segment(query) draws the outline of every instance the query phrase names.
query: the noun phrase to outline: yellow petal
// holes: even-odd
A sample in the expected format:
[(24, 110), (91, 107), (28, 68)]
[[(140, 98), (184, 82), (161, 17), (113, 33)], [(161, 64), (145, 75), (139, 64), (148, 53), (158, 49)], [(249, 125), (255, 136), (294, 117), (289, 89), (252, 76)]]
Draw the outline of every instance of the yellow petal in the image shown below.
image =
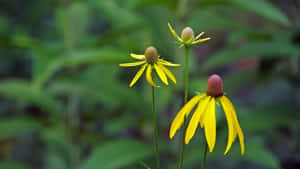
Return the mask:
[(154, 87), (160, 87), (158, 86), (157, 86), (154, 82), (152, 78), (152, 65), (148, 65), (146, 73), (146, 79), (148, 83)]
[(132, 87), (137, 81), (141, 76), (143, 73), (147, 65), (148, 64), (146, 64), (142, 66), (136, 74), (132, 81), (131, 82), (129, 86)]
[(124, 67), (131, 67), (140, 65), (145, 63), (147, 61), (137, 61), (139, 62), (125, 63), (119, 64), (119, 66)]
[(201, 33), (197, 35), (195, 39), (198, 40), (204, 33), (205, 32), (201, 32)]
[(192, 45), (196, 44), (207, 41), (211, 39), (209, 36), (208, 38), (200, 39), (192, 42)]
[(245, 149), (244, 140), (244, 136), (243, 132), (238, 123), (236, 123), (238, 126), (237, 125), (238, 129), (238, 133), (240, 145), (241, 151), (241, 155), (244, 155)]
[(226, 100), (225, 102), (224, 97), (223, 95), (220, 99), (220, 102), (222, 106), (225, 113), (226, 118), (228, 127), (228, 138), (226, 150), (225, 149), (224, 155), (226, 155), (230, 149), (233, 142), (234, 142), (235, 136), (237, 133), (235, 131), (235, 127), (234, 123), (235, 124), (234, 120), (232, 116), (231, 110), (228, 106)]
[(139, 55), (132, 53), (131, 52), (130, 56), (135, 59), (140, 60), (145, 60), (145, 56), (143, 55)]
[(215, 108), (215, 98), (212, 98), (210, 102), (208, 104), (205, 120), (204, 118), (204, 124), (205, 134), (207, 142), (209, 149), (210, 152), (212, 152), (214, 148), (215, 144), (216, 136), (216, 125)]
[(168, 23), (169, 30), (170, 30), (172, 34), (179, 42), (183, 42), (181, 38), (178, 36), (176, 32), (172, 27), (170, 23)]
[(176, 132), (181, 126), (184, 120), (185, 116), (188, 116), (190, 112), (201, 98), (205, 96), (206, 95), (200, 94), (202, 95), (197, 95), (195, 96), (189, 101), (185, 104), (183, 108), (178, 112), (171, 125), (170, 130), (169, 136), (171, 140), (173, 138)]
[(196, 130), (199, 123), (200, 118), (203, 113), (207, 108), (207, 106), (211, 97), (206, 97), (204, 100), (199, 102), (198, 106), (195, 111), (190, 121), (186, 131), (185, 140), (185, 144), (188, 144), (191, 139), (194, 135)]
[(167, 68), (160, 64), (157, 65), (166, 73), (166, 74), (176, 85), (176, 78), (175, 77), (170, 70), (167, 69)]
[[(201, 129), (202, 128), (204, 127), (204, 120), (207, 115), (206, 115), (208, 111), (207, 112), (207, 108), (206, 111), (205, 109), (201, 116), (199, 121)], [(206, 93), (205, 94), (206, 96)]]
[(233, 105), (229, 99), (225, 96), (222, 97), (224, 97), (224, 101), (226, 102), (228, 106), (231, 111), (231, 114), (234, 120), (235, 130), (237, 130), (237, 132), (239, 139), (241, 151), (242, 156), (243, 155), (245, 150), (244, 139), (244, 135), (240, 126), (238, 120), (236, 113), (236, 112)]
[(158, 75), (163, 82), (163, 84), (164, 82), (167, 86), (168, 84), (167, 78), (163, 70), (161, 69), (160, 68), (157, 64), (154, 64), (154, 67)]
[(174, 64), (170, 62), (160, 59), (159, 58), (158, 63), (166, 66), (177, 67), (181, 65), (179, 64)]

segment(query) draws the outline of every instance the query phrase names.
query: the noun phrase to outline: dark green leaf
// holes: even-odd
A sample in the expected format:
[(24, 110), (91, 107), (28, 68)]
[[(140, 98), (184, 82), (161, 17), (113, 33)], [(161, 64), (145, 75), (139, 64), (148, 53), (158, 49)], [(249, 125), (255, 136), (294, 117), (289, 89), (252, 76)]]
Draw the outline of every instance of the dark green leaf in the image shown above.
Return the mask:
[(45, 91), (34, 87), (28, 83), (24, 81), (20, 80), (5, 80), (7, 81), (2, 81), (0, 84), (0, 94), (11, 99), (13, 99), (26, 104), (35, 104), (41, 108), (47, 111), (52, 112), (59, 112), (60, 106), (61, 106), (59, 102), (58, 102), (50, 95)]
[(92, 154), (90, 156), (83, 164), (80, 168), (81, 169), (117, 169), (125, 167), (132, 164), (136, 164), (139, 162), (138, 161), (142, 160), (151, 156), (153, 152), (151, 146), (137, 141), (135, 140), (122, 140), (124, 139), (116, 141), (111, 141), (108, 143), (100, 146), (94, 149)]
[(203, 70), (207, 70), (215, 67), (227, 65), (233, 63), (242, 59), (248, 59), (252, 57), (259, 58), (281, 58), (296, 57), (297, 55), (300, 51), (300, 49), (291, 44), (278, 42), (252, 42), (254, 43), (249, 43), (237, 48), (229, 49), (228, 48), (218, 52), (214, 55), (208, 58), (208, 60), (203, 64), (202, 68)]
[(0, 123), (0, 140), (7, 139), (7, 138), (14, 137), (21, 133), (25, 131), (32, 130), (38, 130), (42, 127), (40, 123), (32, 119), (26, 118), (22, 118), (18, 117), (20, 118), (9, 119), (1, 120)]
[(5, 169), (33, 169), (32, 167), (19, 163), (15, 161), (1, 161), (0, 164), (0, 168)]

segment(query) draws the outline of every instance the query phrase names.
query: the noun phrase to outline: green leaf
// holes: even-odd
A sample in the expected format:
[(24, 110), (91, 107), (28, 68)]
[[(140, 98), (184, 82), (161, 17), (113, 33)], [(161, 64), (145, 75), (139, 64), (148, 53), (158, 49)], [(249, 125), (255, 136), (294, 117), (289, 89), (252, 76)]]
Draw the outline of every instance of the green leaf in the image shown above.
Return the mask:
[(119, 63), (126, 62), (131, 60), (129, 53), (121, 51), (111, 47), (107, 47), (99, 49), (75, 50), (71, 52), (69, 57), (59, 57), (56, 59), (51, 60), (48, 64), (44, 65), (44, 66), (43, 70), (39, 70), (43, 72), (39, 72), (38, 76), (35, 77), (35, 83), (34, 81), (35, 86), (40, 87), (46, 83), (55, 73), (61, 69), (66, 66), (69, 67), (73, 67), (80, 66), (84, 64), (114, 64), (118, 65)]
[(56, 13), (56, 25), (59, 32), (63, 38), (64, 41), (67, 48), (73, 48), (83, 39), (84, 35), (86, 35), (90, 17), (89, 16), (89, 10), (86, 5), (85, 3), (75, 2), (77, 3), (73, 3), (69, 6), (64, 8), (59, 8), (55, 11)]
[(58, 70), (62, 69), (65, 64), (63, 58), (60, 58), (56, 59), (52, 60), (54, 61), (49, 61), (49, 63), (45, 64), (38, 63), (44, 66), (41, 71), (42, 72), (37, 73), (34, 79), (34, 86), (37, 88), (41, 88)]
[[(208, 33), (214, 31), (223, 31), (242, 30), (246, 30), (251, 28), (247, 27), (242, 23), (238, 21), (235, 17), (236, 12), (233, 12), (235, 8), (229, 7), (218, 7), (212, 6), (214, 7), (204, 8), (200, 8), (192, 13), (191, 12), (191, 16), (187, 22), (187, 25), (191, 26), (195, 31), (195, 32), (199, 32), (199, 33), (203, 31)], [(222, 15), (222, 13), (226, 13), (228, 15)], [(216, 39), (213, 36), (212, 39)]]
[(23, 164), (19, 163), (15, 161), (0, 161), (0, 168), (5, 169), (34, 169), (30, 167)]
[(46, 153), (46, 162), (45, 169), (68, 169), (67, 162), (65, 159), (60, 156), (60, 154), (53, 152), (50, 152)]
[(127, 114), (125, 114), (123, 115), (118, 117), (114, 119), (111, 119), (104, 125), (106, 132), (112, 135), (118, 134), (119, 133), (125, 129), (131, 127), (133, 127), (133, 125), (135, 122), (135, 118)]
[(264, 131), (272, 129), (278, 127), (284, 127), (298, 124), (300, 121), (300, 117), (299, 113), (295, 112), (295, 110), (299, 110), (299, 106), (291, 105), (272, 105), (270, 106), (265, 106), (255, 109), (248, 110), (244, 109), (243, 109), (239, 112), (243, 112), (240, 115), (240, 116), (242, 128), (246, 131)]
[(279, 162), (272, 153), (268, 150), (267, 150), (262, 141), (263, 140), (255, 139), (251, 139), (246, 142), (245, 149), (245, 158), (248, 160), (265, 167), (267, 168), (274, 169), (281, 169), (280, 164)]
[(2, 81), (0, 84), (0, 94), (3, 95), (8, 98), (16, 100), (25, 104), (34, 104), (38, 106), (43, 110), (56, 113), (59, 112), (60, 106), (61, 106), (59, 102), (58, 102), (50, 95), (45, 91), (44, 90), (40, 90), (37, 88), (35, 88), (27, 82), (20, 80), (5, 80), (7, 81)]
[(111, 64), (118, 64), (123, 62), (130, 61), (130, 57), (128, 52), (123, 52), (117, 49), (113, 48), (106, 47), (106, 48), (99, 49), (87, 50), (75, 51), (71, 53), (71, 57), (67, 59), (66, 60), (66, 65), (69, 66), (75, 66), (85, 64), (104, 64), (102, 63)]
[(254, 43), (249, 43), (237, 48), (231, 49), (227, 48), (218, 52), (213, 56), (208, 58), (208, 60), (203, 64), (202, 68), (203, 70), (207, 70), (216, 67), (227, 65), (233, 63), (242, 59), (248, 59), (254, 56), (254, 57), (263, 58), (268, 58), (289, 57), (296, 57), (297, 55), (300, 51), (300, 49), (291, 44), (287, 43), (275, 42), (252, 42)]
[(108, 82), (102, 81), (96, 81), (96, 83), (93, 79), (87, 80), (78, 80), (66, 79), (64, 80), (60, 80), (54, 83), (51, 87), (51, 91), (58, 94), (66, 93), (74, 91), (78, 91), (82, 97), (96, 98), (107, 106), (117, 107), (121, 105), (125, 106), (129, 108), (135, 108), (141, 111), (145, 111), (148, 107), (143, 97), (139, 95), (136, 91), (123, 84), (119, 82), (113, 81)]
[(115, 28), (121, 28), (128, 27), (128, 25), (135, 25), (139, 24), (143, 22), (142, 17), (141, 19), (139, 15), (137, 15), (129, 9), (127, 9), (121, 6), (120, 3), (119, 3), (114, 0), (105, 0), (99, 1), (91, 0), (92, 2), (91, 4), (99, 10), (100, 14), (106, 18), (113, 26)]
[(265, 0), (254, 0), (250, 1), (246, 0), (204, 0), (200, 2), (199, 3), (199, 7), (202, 9), (214, 7), (220, 7), (225, 8), (223, 7), (235, 8), (232, 10), (236, 13), (243, 13), (247, 11), (275, 22), (287, 26), (291, 25), (288, 19), (284, 14), (284, 13), (274, 6), (269, 2)]
[(140, 161), (151, 156), (153, 152), (151, 146), (137, 141), (135, 140), (127, 140), (121, 139), (123, 140), (111, 141), (109, 142), (94, 149), (94, 150), (91, 155), (83, 164), (80, 168), (81, 169), (117, 169), (122, 168), (128, 166), (132, 164), (136, 164)]
[(246, 0), (232, 0), (232, 3), (238, 7), (245, 9), (256, 14), (264, 17), (271, 20), (287, 26), (291, 24), (290, 23), (286, 16), (278, 9), (272, 5), (272, 4), (265, 0), (250, 0), (252, 1)]
[[(229, 168), (233, 165), (238, 165), (238, 161), (248, 161), (256, 164), (264, 168), (273, 169), (281, 169), (280, 164), (278, 159), (267, 149), (262, 140), (262, 138), (255, 137), (249, 138), (246, 134), (245, 143), (245, 154), (241, 157), (239, 141), (238, 138), (232, 146), (230, 151), (225, 157), (223, 153), (226, 147), (226, 141), (227, 135), (227, 130), (218, 130), (218, 137), (215, 148), (213, 152), (208, 154), (210, 158), (208, 158), (209, 161), (213, 161), (218, 160), (222, 165), (223, 163), (224, 168)], [(199, 159), (202, 159), (204, 146), (201, 146), (201, 148), (193, 149), (186, 153), (185, 160), (188, 167), (192, 167), (199, 164)], [(194, 146), (199, 146), (199, 142), (203, 143), (199, 140), (203, 140), (203, 137), (199, 138)]]
[(1, 120), (0, 123), (0, 140), (7, 139), (7, 138), (14, 137), (19, 134), (25, 131), (32, 130), (38, 130), (42, 127), (40, 123), (35, 120), (28, 118), (22, 118), (18, 117), (20, 118), (9, 119)]

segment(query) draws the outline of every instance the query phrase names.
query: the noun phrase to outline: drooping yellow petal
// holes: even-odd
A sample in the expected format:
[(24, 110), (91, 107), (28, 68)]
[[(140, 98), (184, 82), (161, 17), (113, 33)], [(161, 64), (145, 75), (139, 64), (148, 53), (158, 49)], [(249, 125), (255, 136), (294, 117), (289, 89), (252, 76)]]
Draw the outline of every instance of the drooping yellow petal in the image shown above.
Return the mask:
[(208, 38), (200, 39), (192, 42), (192, 45), (196, 44), (207, 41), (211, 39), (209, 36)]
[(235, 137), (237, 133), (236, 131), (235, 133), (235, 125), (234, 125), (235, 123), (233, 118), (232, 115), (231, 111), (233, 111), (229, 108), (229, 104), (228, 106), (227, 103), (224, 99), (225, 96), (223, 96), (219, 99), (225, 113), (226, 118), (228, 127), (228, 137), (227, 146), (225, 150), (224, 155), (226, 155), (230, 149), (232, 144), (234, 141)]
[(148, 64), (146, 64), (142, 66), (136, 74), (130, 84), (129, 87), (132, 87), (137, 81), (141, 76), (143, 73), (147, 65)]
[(243, 132), (238, 123), (236, 123), (238, 129), (238, 133), (240, 145), (241, 151), (241, 155), (244, 155), (245, 149), (244, 140), (244, 136)]
[(191, 139), (194, 135), (196, 130), (199, 123), (200, 118), (203, 113), (207, 108), (209, 101), (211, 97), (209, 96), (204, 99), (204, 100), (199, 102), (198, 106), (195, 111), (190, 121), (186, 131), (185, 140), (185, 144), (188, 144)]
[(167, 69), (167, 68), (160, 64), (157, 65), (166, 73), (166, 74), (176, 85), (176, 78), (175, 77), (170, 70)]
[[(201, 129), (202, 128), (204, 127), (204, 120), (207, 115), (208, 110), (207, 112), (208, 108), (206, 108), (206, 111), (205, 109), (201, 116), (199, 121)], [(206, 92), (205, 95), (207, 95)]]
[(146, 79), (148, 83), (154, 87), (160, 87), (156, 85), (153, 80), (152, 75), (152, 65), (148, 65), (146, 72)]
[(199, 33), (196, 37), (195, 40), (198, 40), (203, 34), (204, 36), (204, 32)]
[(135, 59), (140, 60), (145, 60), (145, 56), (143, 55), (139, 55), (132, 53), (131, 52), (130, 56)]
[(208, 104), (205, 120), (204, 118), (204, 124), (205, 134), (207, 142), (209, 149), (210, 152), (212, 152), (214, 148), (215, 144), (216, 136), (216, 124), (215, 107), (215, 98), (212, 98), (210, 102)]
[(181, 65), (179, 64), (174, 64), (170, 62), (160, 59), (159, 58), (158, 63), (163, 65), (173, 67), (177, 67)]
[(189, 101), (185, 104), (183, 108), (178, 112), (171, 125), (170, 130), (169, 136), (171, 140), (173, 138), (176, 132), (181, 126), (184, 120), (185, 116), (188, 116), (190, 112), (201, 98), (205, 96), (204, 94), (200, 94), (202, 95), (197, 95), (195, 96)]
[(131, 67), (141, 65), (145, 63), (147, 61), (137, 61), (139, 62), (125, 63), (119, 64), (119, 66), (124, 67)]
[(229, 99), (225, 96), (224, 95), (224, 100), (227, 104), (230, 110), (232, 118), (234, 119), (235, 130), (237, 130), (237, 132), (239, 139), (241, 151), (242, 156), (243, 155), (245, 150), (244, 139), (244, 135), (240, 126), (238, 120), (236, 113), (236, 112), (233, 105)]
[(182, 39), (178, 36), (176, 32), (172, 27), (170, 23), (168, 23), (168, 25), (169, 29), (174, 37), (180, 42), (182, 42)]
[(168, 84), (167, 78), (163, 70), (161, 69), (160, 68), (157, 64), (154, 64), (154, 67), (159, 77), (163, 82), (163, 84), (164, 82), (167, 86)]

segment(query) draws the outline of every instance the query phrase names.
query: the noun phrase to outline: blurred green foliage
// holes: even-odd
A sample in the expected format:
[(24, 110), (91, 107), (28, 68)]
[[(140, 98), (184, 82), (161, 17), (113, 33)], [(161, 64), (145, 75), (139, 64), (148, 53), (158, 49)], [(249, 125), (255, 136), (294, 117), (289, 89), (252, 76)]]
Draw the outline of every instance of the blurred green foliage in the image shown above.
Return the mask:
[[(234, 145), (228, 156), (223, 156), (227, 135), (226, 121), (221, 110), (217, 113), (219, 122), (216, 151), (208, 155), (208, 168), (264, 168), (268, 169), (295, 168), (300, 167), (300, 113), (300, 74), (299, 70), (300, 44), (300, 24), (299, 1), (245, 0), (130, 0), (100, 0), (70, 1), (34, 0), (22, 1), (12, 0), (0, 2), (0, 132), (0, 168), (11, 169), (75, 169), (99, 169), (144, 168), (144, 164), (154, 167), (154, 155), (152, 147), (151, 98), (150, 88), (143, 78), (132, 88), (127, 87), (137, 68), (124, 69), (118, 68), (119, 63), (130, 61), (129, 53), (142, 53), (147, 46), (152, 45), (156, 46), (162, 57), (174, 62), (183, 64), (183, 50), (178, 48), (167, 27), (169, 21), (178, 32), (187, 25), (192, 27), (196, 32), (204, 31), (213, 39), (193, 49), (190, 71), (190, 97), (197, 92), (205, 92), (208, 74), (219, 73), (224, 78), (224, 90), (233, 101), (246, 137), (246, 155), (240, 158), (238, 143)], [(171, 120), (182, 104), (183, 100), (183, 68), (174, 69), (178, 84), (160, 88), (156, 91), (158, 101), (160, 146), (162, 150), (162, 168), (175, 168), (179, 149), (179, 140), (178, 135), (172, 142), (168, 138), (168, 129)], [(186, 147), (184, 168), (199, 168), (203, 141), (202, 132)]]

